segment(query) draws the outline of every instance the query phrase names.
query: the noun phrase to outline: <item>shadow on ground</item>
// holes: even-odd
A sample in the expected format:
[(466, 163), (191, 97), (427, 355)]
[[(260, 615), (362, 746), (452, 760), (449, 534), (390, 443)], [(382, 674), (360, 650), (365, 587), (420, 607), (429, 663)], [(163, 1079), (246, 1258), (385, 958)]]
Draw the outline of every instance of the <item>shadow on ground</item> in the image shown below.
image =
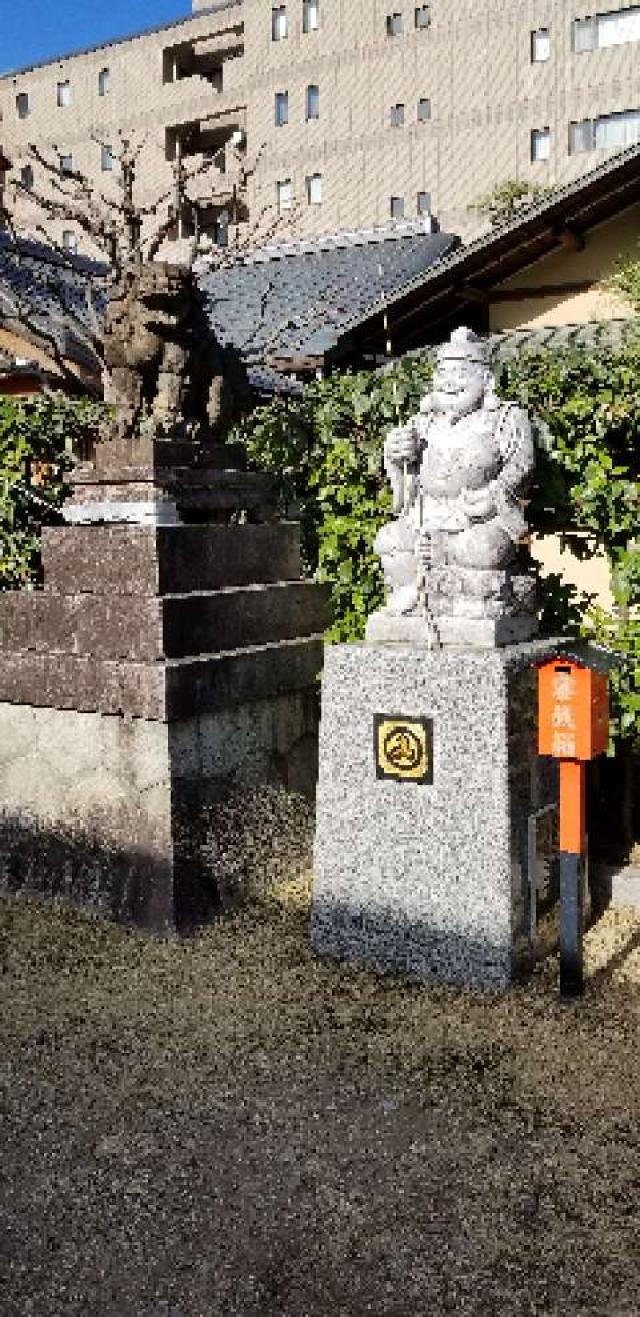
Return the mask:
[(191, 942), (163, 941), (14, 898), (0, 902), (4, 1138), (2, 1270), (3, 1314), (53, 1317), (90, 1313), (100, 1317), (347, 1317), (464, 1314), (622, 1316), (640, 1311), (637, 1216), (640, 1182), (639, 918), (611, 910), (587, 935), (587, 996), (569, 1007), (557, 1001), (555, 961), (544, 962), (528, 985), (504, 994), (414, 984), (314, 958), (308, 944), (308, 887), (299, 882), (236, 915), (223, 917)]

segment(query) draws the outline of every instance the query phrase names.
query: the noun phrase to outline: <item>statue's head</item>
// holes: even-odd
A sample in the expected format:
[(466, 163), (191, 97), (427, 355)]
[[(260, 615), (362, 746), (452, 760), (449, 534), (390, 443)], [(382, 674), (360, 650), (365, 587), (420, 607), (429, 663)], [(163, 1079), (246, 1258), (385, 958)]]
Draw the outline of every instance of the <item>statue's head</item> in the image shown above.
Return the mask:
[(482, 405), (485, 393), (492, 380), (489, 352), (486, 343), (465, 326), (453, 332), (449, 341), (438, 348), (436, 369), (434, 374), (431, 401), (436, 410), (447, 413), (455, 418), (467, 414)]

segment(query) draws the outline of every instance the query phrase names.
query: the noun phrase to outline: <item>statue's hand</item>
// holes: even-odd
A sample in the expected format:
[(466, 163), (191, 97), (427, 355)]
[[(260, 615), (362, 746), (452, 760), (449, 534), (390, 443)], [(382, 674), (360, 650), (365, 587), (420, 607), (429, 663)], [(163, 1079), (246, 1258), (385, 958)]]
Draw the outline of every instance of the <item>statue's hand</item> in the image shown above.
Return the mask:
[(472, 490), (465, 490), (461, 497), (465, 513), (470, 521), (486, 520), (494, 514), (496, 510), (494, 487), (492, 483), (481, 488)]
[(386, 460), (394, 465), (413, 464), (418, 461), (418, 441), (412, 429), (408, 426), (399, 426), (389, 431), (386, 438), (384, 448)]

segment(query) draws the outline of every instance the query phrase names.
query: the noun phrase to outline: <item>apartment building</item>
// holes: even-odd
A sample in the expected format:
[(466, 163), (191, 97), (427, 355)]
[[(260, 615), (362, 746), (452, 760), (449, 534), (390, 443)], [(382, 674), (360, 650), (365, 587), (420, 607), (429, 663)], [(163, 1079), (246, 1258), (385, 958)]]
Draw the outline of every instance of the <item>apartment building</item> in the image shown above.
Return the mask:
[[(146, 137), (140, 168), (140, 184), (147, 202), (170, 188), (174, 157), (215, 160), (215, 189), (209, 176), (194, 209), (199, 226), (224, 242), (241, 152), (252, 170), (248, 194), (250, 221), (258, 235), (275, 223), (302, 236), (371, 227), (435, 214), (444, 230), (471, 236), (481, 223), (468, 206), (502, 180), (517, 178), (543, 185), (572, 182), (612, 153), (640, 140), (640, 5), (611, 0), (601, 11), (586, 13), (587, 0), (277, 0), (226, 0), (214, 4), (193, 0), (193, 12), (180, 22), (0, 78), (1, 141), (17, 172), (30, 169), (24, 155), (29, 141), (55, 149), (65, 167), (77, 167), (113, 187), (114, 144), (119, 127)], [(82, 239), (68, 225), (63, 237), (68, 246)]]

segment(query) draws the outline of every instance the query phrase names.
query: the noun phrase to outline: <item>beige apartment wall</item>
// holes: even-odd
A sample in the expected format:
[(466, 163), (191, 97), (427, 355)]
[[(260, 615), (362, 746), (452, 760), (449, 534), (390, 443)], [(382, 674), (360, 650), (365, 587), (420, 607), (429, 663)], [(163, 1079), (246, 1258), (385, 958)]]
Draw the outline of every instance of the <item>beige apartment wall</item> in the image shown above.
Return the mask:
[[(570, 181), (594, 167), (606, 152), (569, 153), (569, 122), (640, 105), (640, 49), (637, 43), (578, 55), (571, 48), (571, 20), (585, 15), (575, 0), (465, 0), (431, 0), (432, 24), (426, 31), (414, 31), (414, 0), (320, 0), (320, 31), (305, 35), (301, 29), (302, 3), (289, 3), (290, 31), (287, 41), (271, 41), (271, 7), (262, 0), (244, 0), (249, 139), (265, 143), (256, 193), (262, 204), (273, 205), (277, 178), (292, 177), (301, 209), (296, 222), (307, 232), (389, 223), (391, 195), (405, 196), (407, 218), (415, 217), (417, 192), (428, 191), (442, 227), (469, 236), (483, 226), (468, 209), (469, 203), (509, 176), (547, 185)], [(531, 63), (531, 32), (545, 25), (551, 32), (551, 57), (547, 63)], [(305, 86), (312, 82), (320, 86), (321, 118), (317, 123), (304, 124), (303, 101)], [(549, 162), (531, 163), (531, 130), (549, 127), (551, 150)], [(304, 202), (305, 177), (316, 170), (323, 174), (323, 205), (309, 208)], [(289, 91), (289, 125), (274, 128), (274, 97), (277, 90)], [(404, 35), (392, 38), (386, 35), (386, 17), (391, 11), (404, 14)], [(415, 122), (418, 97), (431, 99), (432, 120), (425, 124)], [(389, 109), (395, 103), (405, 104), (405, 127), (389, 127)], [(626, 7), (613, 1), (606, 10)]]
[[(588, 323), (601, 319), (628, 318), (634, 314), (632, 306), (606, 288), (606, 280), (613, 273), (617, 259), (626, 255), (640, 256), (640, 205), (634, 205), (615, 218), (588, 231), (583, 251), (573, 251), (562, 248), (495, 286), (493, 293), (524, 293), (518, 300), (493, 301), (490, 307), (490, 327), (492, 331)], [(526, 296), (527, 290), (553, 288), (559, 290), (547, 296)], [(587, 284), (591, 285), (571, 291), (571, 284)]]
[[(163, 78), (163, 56), (166, 49), (185, 42), (217, 45), (222, 52), (242, 39), (242, 11), (240, 3), (124, 41), (114, 43), (0, 79), (0, 109), (3, 137), (16, 174), (28, 158), (28, 145), (34, 143), (47, 152), (72, 153), (74, 166), (96, 182), (107, 195), (115, 195), (117, 184), (113, 174), (101, 171), (101, 142), (117, 148), (119, 128), (131, 131), (134, 141), (143, 143), (137, 176), (138, 198), (142, 206), (151, 204), (170, 187), (172, 176), (165, 149), (166, 131), (175, 125), (206, 121), (235, 124), (244, 120), (245, 109), (240, 74), (242, 59), (228, 59), (223, 72), (223, 90), (218, 91), (199, 75), (167, 84)], [(24, 199), (17, 209), (18, 222), (33, 232), (42, 215)], [(71, 105), (57, 107), (57, 83), (68, 80), (71, 87)], [(21, 92), (29, 93), (30, 113), (25, 120), (18, 119), (15, 97)], [(98, 72), (109, 67), (109, 92), (104, 96), (98, 96)], [(50, 224), (50, 231), (59, 241), (63, 228), (74, 228), (69, 222)]]
[[(302, 0), (286, 0), (290, 33), (285, 41), (272, 41), (270, 0), (247, 0), (211, 10), (204, 0), (194, 0), (194, 16), (160, 31), (60, 60), (0, 81), (3, 141), (18, 163), (27, 141), (54, 142), (72, 151), (82, 169), (99, 176), (99, 155), (90, 133), (113, 135), (120, 124), (149, 134), (142, 179), (147, 197), (168, 186), (170, 177), (163, 144), (168, 126), (216, 117), (221, 125), (246, 121), (248, 161), (259, 161), (249, 194), (254, 216), (276, 223), (276, 180), (292, 177), (297, 203), (290, 227), (302, 235), (389, 223), (391, 195), (405, 197), (405, 218), (415, 218), (418, 192), (428, 191), (442, 228), (470, 237), (483, 226), (468, 204), (508, 177), (546, 184), (569, 182), (595, 167), (607, 152), (568, 153), (570, 121), (640, 106), (640, 43), (578, 54), (571, 49), (571, 23), (593, 7), (567, 0), (431, 0), (431, 26), (425, 30), (414, 30), (415, 0), (320, 0), (320, 30), (302, 33)], [(244, 30), (244, 55), (227, 63), (222, 94), (195, 77), (168, 86), (162, 82), (162, 51), (169, 45), (186, 39), (224, 43), (240, 23)], [(545, 25), (551, 33), (551, 56), (546, 63), (531, 63), (531, 32)], [(531, 163), (531, 130), (550, 128), (550, 161)], [(304, 123), (304, 93), (312, 82), (320, 87), (320, 120)], [(323, 176), (323, 201), (315, 207), (307, 204), (304, 179), (316, 172)], [(68, 76), (73, 84), (74, 102), (66, 111), (55, 106), (55, 83)], [(277, 129), (274, 120), (275, 91), (289, 92), (289, 124)], [(14, 95), (23, 88), (31, 93), (34, 111), (25, 122), (17, 120)], [(97, 95), (97, 75), (103, 64), (112, 69), (112, 91), (103, 101)], [(391, 11), (404, 15), (404, 33), (388, 37), (385, 20)], [(432, 119), (424, 124), (415, 120), (419, 96), (431, 99)], [(389, 127), (390, 106), (405, 104), (405, 126)], [(607, 0), (606, 11), (626, 8), (625, 0)]]

